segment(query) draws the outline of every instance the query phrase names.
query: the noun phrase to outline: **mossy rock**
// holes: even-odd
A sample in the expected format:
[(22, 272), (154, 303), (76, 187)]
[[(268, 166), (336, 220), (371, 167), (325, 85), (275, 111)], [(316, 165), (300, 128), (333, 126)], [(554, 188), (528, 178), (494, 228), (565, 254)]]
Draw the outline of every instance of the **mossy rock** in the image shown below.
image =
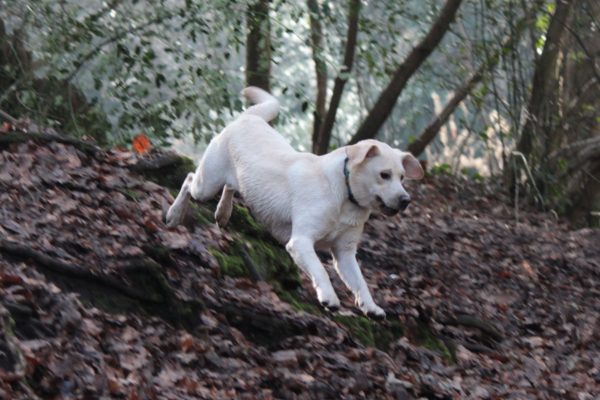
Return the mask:
[[(301, 282), (299, 270), (283, 246), (274, 240), (267, 230), (254, 220), (247, 208), (236, 204), (233, 211), (227, 230), (232, 234), (233, 241), (226, 253), (212, 248), (211, 253), (218, 261), (223, 274), (235, 277), (246, 277), (262, 279), (283, 290), (293, 290), (299, 287)], [(253, 277), (256, 273), (260, 277)]]
[(192, 159), (184, 156), (167, 153), (158, 156), (157, 160), (144, 160), (131, 167), (131, 169), (141, 174), (147, 179), (172, 190), (179, 190), (188, 173), (195, 171), (196, 167)]

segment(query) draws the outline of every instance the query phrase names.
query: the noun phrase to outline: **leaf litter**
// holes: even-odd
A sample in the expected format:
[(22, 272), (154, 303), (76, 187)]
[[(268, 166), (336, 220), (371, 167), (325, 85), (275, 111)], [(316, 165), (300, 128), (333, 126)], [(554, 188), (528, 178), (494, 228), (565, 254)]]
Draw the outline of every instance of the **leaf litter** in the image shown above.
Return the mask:
[[(404, 214), (388, 220), (374, 214), (368, 223), (358, 257), (376, 301), (388, 312), (388, 320), (400, 323), (404, 334), (391, 340), (386, 350), (363, 345), (351, 330), (323, 311), (315, 314), (293, 308), (269, 283), (225, 276), (210, 249), (227, 250), (231, 232), (218, 229), (213, 223), (167, 229), (163, 215), (173, 198), (169, 191), (129, 171), (141, 155), (125, 151), (101, 152), (93, 156), (67, 144), (26, 141), (0, 147), (0, 240), (31, 248), (33, 256), (19, 256), (0, 248), (0, 398), (121, 398), (125, 399), (260, 398), (376, 398), (487, 399), (528, 398), (594, 399), (600, 397), (600, 230), (591, 229), (574, 230), (544, 214), (522, 211), (517, 225), (507, 199), (501, 188), (444, 177), (431, 177), (408, 188), (415, 200)], [(39, 262), (39, 253), (85, 270), (81, 277), (65, 276)], [(134, 272), (141, 268), (148, 274), (159, 264), (165, 282), (149, 290)], [(358, 315), (351, 296), (330, 270), (342, 303), (342, 314)], [(309, 280), (305, 276), (298, 297), (316, 305)], [(147, 304), (161, 304), (171, 315), (153, 313)], [(91, 284), (97, 276), (104, 277), (104, 287)]]

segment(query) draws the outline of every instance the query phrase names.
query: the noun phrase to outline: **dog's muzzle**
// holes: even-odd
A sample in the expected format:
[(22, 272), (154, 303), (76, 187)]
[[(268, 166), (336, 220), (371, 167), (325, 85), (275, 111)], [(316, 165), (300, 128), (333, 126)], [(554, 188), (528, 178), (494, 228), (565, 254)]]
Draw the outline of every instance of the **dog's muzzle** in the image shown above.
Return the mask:
[(380, 211), (384, 213), (387, 216), (392, 216), (397, 214), (398, 212), (403, 211), (407, 208), (411, 201), (410, 196), (404, 196), (400, 197), (397, 207), (390, 207), (385, 203), (381, 197), (377, 196), (377, 199)]
[(399, 205), (399, 209), (402, 211), (403, 211), (407, 208), (411, 201), (411, 200), (409, 196), (402, 196), (400, 199)]

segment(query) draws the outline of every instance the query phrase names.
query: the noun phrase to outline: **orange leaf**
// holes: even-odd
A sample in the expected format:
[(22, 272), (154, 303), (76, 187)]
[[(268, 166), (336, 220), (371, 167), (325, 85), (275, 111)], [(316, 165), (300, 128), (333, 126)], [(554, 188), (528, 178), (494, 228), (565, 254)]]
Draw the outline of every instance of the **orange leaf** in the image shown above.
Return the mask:
[(143, 133), (140, 133), (133, 138), (132, 145), (136, 153), (140, 154), (144, 154), (148, 152), (151, 148), (152, 146), (150, 141), (147, 136)]
[(4, 122), (0, 128), (0, 132), (2, 133), (6, 133), (12, 130), (13, 128), (12, 124), (11, 124), (8, 122)]

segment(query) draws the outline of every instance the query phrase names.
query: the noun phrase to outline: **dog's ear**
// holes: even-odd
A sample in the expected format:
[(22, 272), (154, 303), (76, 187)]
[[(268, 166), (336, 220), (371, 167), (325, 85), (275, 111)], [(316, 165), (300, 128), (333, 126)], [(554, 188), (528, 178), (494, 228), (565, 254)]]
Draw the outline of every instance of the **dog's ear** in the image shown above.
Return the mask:
[(352, 165), (358, 165), (365, 161), (366, 159), (374, 157), (380, 154), (379, 146), (370, 141), (364, 141), (347, 147), (347, 155)]
[(402, 152), (402, 163), (405, 170), (405, 177), (409, 179), (413, 179), (418, 180), (423, 178), (424, 172), (418, 159), (414, 157), (411, 153), (406, 152)]

